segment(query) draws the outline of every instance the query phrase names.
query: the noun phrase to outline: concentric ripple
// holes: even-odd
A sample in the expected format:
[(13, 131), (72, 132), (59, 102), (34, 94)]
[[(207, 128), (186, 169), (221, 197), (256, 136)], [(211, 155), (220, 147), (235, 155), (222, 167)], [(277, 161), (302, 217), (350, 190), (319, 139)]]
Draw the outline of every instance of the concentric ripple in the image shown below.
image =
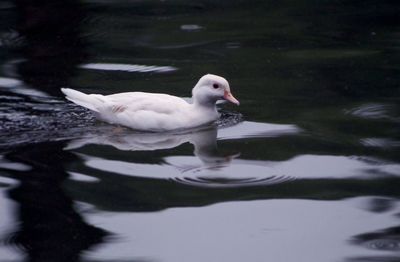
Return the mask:
[(400, 240), (398, 239), (374, 239), (363, 244), (367, 247), (367, 248), (376, 250), (391, 251), (400, 251)]
[(174, 181), (178, 183), (192, 186), (201, 187), (218, 187), (222, 188), (235, 187), (263, 186), (283, 183), (293, 181), (295, 180), (295, 178), (286, 176), (272, 176), (268, 177), (258, 177), (236, 178), (214, 177), (191, 177), (171, 178), (170, 180)]

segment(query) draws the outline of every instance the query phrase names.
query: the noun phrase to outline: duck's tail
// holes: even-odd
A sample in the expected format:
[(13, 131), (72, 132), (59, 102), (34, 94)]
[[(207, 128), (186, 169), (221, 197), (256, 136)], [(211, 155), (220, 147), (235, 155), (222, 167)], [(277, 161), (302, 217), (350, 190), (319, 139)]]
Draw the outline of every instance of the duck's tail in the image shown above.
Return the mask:
[(90, 95), (68, 88), (61, 88), (61, 91), (66, 95), (66, 99), (67, 99), (78, 105), (82, 106), (89, 109), (93, 111), (99, 112), (99, 109), (102, 103), (103, 103), (101, 99), (100, 100), (101, 95)]

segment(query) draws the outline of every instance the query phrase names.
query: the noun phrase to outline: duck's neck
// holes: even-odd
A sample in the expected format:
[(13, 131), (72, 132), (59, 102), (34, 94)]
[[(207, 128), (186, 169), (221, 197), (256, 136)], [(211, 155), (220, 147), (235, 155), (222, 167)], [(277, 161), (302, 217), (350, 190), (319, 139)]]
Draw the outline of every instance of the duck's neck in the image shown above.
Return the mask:
[(200, 90), (196, 87), (193, 90), (193, 95), (192, 97), (194, 106), (201, 108), (204, 108), (212, 110), (216, 110), (216, 100), (212, 98)]
[(193, 103), (195, 107), (202, 108), (210, 110), (216, 110), (216, 101), (214, 101), (203, 99), (193, 98)]
[(203, 118), (204, 122), (209, 122), (217, 120), (219, 117), (220, 116), (217, 110), (217, 108), (215, 102), (213, 103), (209, 102), (203, 103), (199, 101), (195, 100), (194, 100), (192, 105), (194, 112)]
[(193, 89), (192, 92), (193, 106), (196, 110), (197, 111), (207, 112), (208, 115), (212, 118), (214, 118), (218, 116), (218, 112), (216, 106), (216, 98), (211, 97), (208, 93), (204, 91), (204, 88), (201, 88), (198, 83)]

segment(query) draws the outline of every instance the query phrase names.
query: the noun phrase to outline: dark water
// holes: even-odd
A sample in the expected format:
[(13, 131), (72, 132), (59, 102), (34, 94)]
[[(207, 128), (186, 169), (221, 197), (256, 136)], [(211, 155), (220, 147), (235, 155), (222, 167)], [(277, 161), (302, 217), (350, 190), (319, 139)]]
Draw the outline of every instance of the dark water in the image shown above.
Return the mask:
[[(310, 0), (290, 1), (140, 1), (14, 0), (0, 3), (0, 261), (319, 261), (400, 261), (400, 26), (398, 1), (314, 1)], [(58, 88), (69, 87), (88, 92), (105, 94), (136, 90), (168, 93), (187, 98), (198, 77), (207, 72), (227, 77), (242, 106), (221, 105), (222, 117), (215, 127), (178, 134), (146, 134), (118, 128), (97, 122), (91, 113), (64, 100)]]

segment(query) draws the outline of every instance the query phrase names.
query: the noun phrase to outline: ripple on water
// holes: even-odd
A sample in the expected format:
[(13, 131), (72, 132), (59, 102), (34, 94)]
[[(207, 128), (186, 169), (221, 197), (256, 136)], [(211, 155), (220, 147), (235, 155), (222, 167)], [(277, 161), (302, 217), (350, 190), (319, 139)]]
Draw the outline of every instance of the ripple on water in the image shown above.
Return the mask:
[(217, 123), (216, 123), (219, 128), (221, 128), (233, 126), (243, 121), (243, 115), (237, 112), (233, 112), (222, 109), (223, 110), (220, 110), (221, 117), (217, 120)]
[(375, 240), (371, 240), (364, 243), (364, 246), (370, 249), (386, 251), (400, 251), (400, 239), (373, 239)]
[(400, 121), (400, 118), (392, 115), (394, 106), (392, 105), (383, 104), (377, 103), (368, 103), (349, 110), (344, 111), (346, 114), (350, 114), (357, 117), (367, 119), (385, 119), (390, 120), (396, 122)]
[(0, 169), (10, 170), (19, 171), (28, 171), (32, 169), (31, 166), (27, 165), (27, 164), (11, 161), (3, 157), (5, 156), (1, 155), (0, 156)]
[(374, 147), (388, 149), (398, 147), (400, 147), (400, 141), (392, 139), (386, 138), (377, 138), (371, 137), (373, 138), (365, 138), (360, 140), (360, 143), (365, 146), (368, 147)]
[(18, 234), (17, 232), (14, 232), (6, 234), (6, 237), (3, 238), (1, 242), (3, 243), (0, 243), (6, 246), (14, 249), (19, 250), (26, 251), (31, 249), (31, 247), (22, 243), (21, 242), (18, 236)]
[(178, 68), (170, 66), (145, 65), (129, 64), (101, 63), (92, 63), (88, 64), (85, 64), (80, 66), (81, 68), (88, 69), (96, 70), (109, 71), (118, 71), (135, 72), (146, 73), (146, 72), (165, 73), (170, 72), (178, 70)]
[(214, 187), (225, 188), (236, 187), (257, 186), (261, 186), (277, 184), (281, 183), (288, 182), (295, 180), (296, 179), (291, 177), (285, 176), (271, 176), (269, 177), (257, 177), (237, 178), (215, 177), (181, 177), (171, 178), (170, 180), (174, 181), (178, 183), (192, 186), (201, 187)]
[(71, 137), (78, 137), (85, 133), (94, 131), (95, 118), (93, 114), (83, 108), (69, 104), (63, 103), (47, 103), (28, 101), (25, 100), (18, 103), (12, 102), (7, 99), (0, 99), (0, 103), (3, 102), (0, 117), (2, 124), (0, 127), (1, 136), (0, 137), (0, 147), (10, 147), (23, 144), (34, 143), (64, 139)]

